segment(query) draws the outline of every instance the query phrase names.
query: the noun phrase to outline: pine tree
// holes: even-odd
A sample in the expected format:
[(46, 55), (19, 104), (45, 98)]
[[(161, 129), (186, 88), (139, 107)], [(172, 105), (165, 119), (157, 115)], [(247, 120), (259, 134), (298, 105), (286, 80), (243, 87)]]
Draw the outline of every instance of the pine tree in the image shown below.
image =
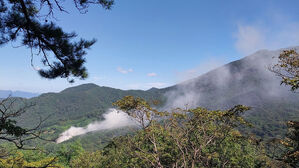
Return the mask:
[[(33, 57), (33, 52), (36, 51), (38, 56), (40, 54), (42, 63), (46, 66), (46, 69), (39, 70), (39, 74), (43, 77), (53, 79), (58, 77), (67, 78), (70, 82), (74, 82), (73, 77), (78, 77), (84, 80), (87, 76), (87, 71), (84, 65), (85, 61), (86, 49), (89, 49), (96, 41), (95, 39), (89, 40), (80, 39), (78, 42), (73, 39), (77, 37), (77, 34), (64, 32), (62, 28), (55, 24), (54, 12), (58, 10), (60, 12), (67, 12), (62, 5), (63, 0), (0, 0), (0, 46), (8, 43), (9, 42), (21, 42), (21, 45), (31, 49), (31, 57)], [(87, 13), (89, 5), (99, 5), (108, 10), (112, 7), (114, 0), (73, 0), (75, 7), (82, 13)], [(41, 11), (45, 9), (46, 7), (49, 11), (45, 16), (41, 16)]]

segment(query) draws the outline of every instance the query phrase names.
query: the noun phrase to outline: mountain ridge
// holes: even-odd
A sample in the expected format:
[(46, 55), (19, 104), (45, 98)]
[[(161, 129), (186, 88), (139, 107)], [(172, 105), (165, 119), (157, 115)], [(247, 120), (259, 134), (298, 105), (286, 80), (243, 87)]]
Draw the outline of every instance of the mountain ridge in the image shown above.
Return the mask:
[(299, 102), (299, 95), (295, 95), (286, 87), (280, 85), (280, 80), (273, 74), (267, 70), (267, 66), (273, 63), (273, 56), (278, 56), (280, 50), (270, 51), (264, 49), (242, 59), (232, 62), (208, 72), (196, 78), (180, 83), (176, 85), (160, 89), (154, 88), (146, 90), (122, 90), (90, 83), (67, 88), (58, 93), (46, 93), (34, 98), (26, 100), (27, 103), (33, 102), (37, 105), (30, 110), (18, 121), (22, 125), (37, 123), (36, 119), (40, 116), (44, 118), (50, 116), (43, 127), (55, 132), (53, 136), (56, 136), (71, 126), (85, 126), (93, 121), (102, 120), (106, 110), (112, 107), (112, 103), (127, 95), (144, 98), (149, 101), (156, 100), (160, 100), (163, 106), (161, 109), (168, 109), (176, 107), (184, 107), (187, 105), (191, 108), (201, 106), (210, 109), (228, 109), (238, 104), (242, 104), (253, 107), (251, 111), (245, 113), (247, 119), (257, 127), (252, 129), (252, 132), (262, 137), (269, 137), (282, 136), (285, 126), (283, 122), (289, 119), (293, 119), (299, 116)]
[(17, 91), (7, 90), (0, 90), (0, 98), (6, 98), (10, 96), (15, 97), (27, 98), (31, 98), (36, 97), (40, 95), (40, 93), (35, 93), (23, 91), (15, 90)]

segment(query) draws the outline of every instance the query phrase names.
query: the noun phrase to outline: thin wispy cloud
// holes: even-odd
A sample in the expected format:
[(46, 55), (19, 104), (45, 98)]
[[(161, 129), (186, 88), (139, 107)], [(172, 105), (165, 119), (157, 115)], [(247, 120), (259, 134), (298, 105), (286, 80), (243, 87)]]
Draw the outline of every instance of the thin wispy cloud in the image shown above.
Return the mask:
[(147, 76), (152, 77), (157, 76), (157, 74), (153, 72), (152, 73), (148, 73)]
[(123, 74), (127, 74), (134, 71), (133, 70), (132, 68), (126, 69), (121, 68), (123, 67), (117, 67), (117, 71)]
[(266, 40), (265, 33), (259, 28), (255, 26), (244, 25), (240, 25), (239, 24), (237, 33), (235, 34), (236, 40), (237, 38), (235, 45), (236, 48), (240, 53), (245, 55), (250, 54), (260, 49), (264, 48), (266, 44)]
[(286, 47), (295, 46), (299, 44), (299, 22), (288, 21), (288, 19), (282, 20), (278, 21), (273, 21), (272, 26), (264, 25), (259, 23), (247, 24), (242, 24), (238, 25), (238, 29), (233, 35), (236, 40), (235, 45), (236, 50), (245, 56), (246, 55), (251, 54), (261, 49), (268, 49), (272, 50)]
[(228, 61), (216, 59), (210, 59), (205, 61), (204, 61), (197, 65), (197, 66), (190, 69), (187, 69), (183, 71), (179, 72), (176, 73), (178, 79), (177, 80), (178, 83), (181, 82), (194, 78), (195, 78), (203, 74), (221, 66), (225, 64)]

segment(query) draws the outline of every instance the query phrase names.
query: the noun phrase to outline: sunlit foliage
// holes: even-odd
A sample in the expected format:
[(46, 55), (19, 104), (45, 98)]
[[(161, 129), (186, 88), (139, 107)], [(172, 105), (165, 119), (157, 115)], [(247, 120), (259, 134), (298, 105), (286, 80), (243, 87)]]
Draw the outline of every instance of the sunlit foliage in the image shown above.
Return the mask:
[(280, 55), (278, 64), (277, 64), (270, 68), (271, 71), (282, 78), (282, 79), (281, 83), (286, 85), (290, 86), (292, 91), (294, 91), (299, 88), (299, 54), (294, 50), (284, 50)]

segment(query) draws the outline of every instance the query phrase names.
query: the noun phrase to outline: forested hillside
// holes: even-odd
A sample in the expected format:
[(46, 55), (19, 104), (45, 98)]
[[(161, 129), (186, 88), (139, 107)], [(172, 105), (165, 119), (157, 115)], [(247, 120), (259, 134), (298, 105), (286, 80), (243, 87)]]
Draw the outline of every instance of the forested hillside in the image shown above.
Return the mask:
[(277, 60), (277, 58), (282, 50), (272, 51), (262, 50), (240, 60), (235, 61), (211, 71), (196, 78), (168, 88), (162, 89), (166, 93), (168, 100), (166, 103), (165, 108), (174, 107), (183, 107), (186, 105), (190, 107), (194, 107), (201, 106), (212, 110), (219, 109), (226, 109), (238, 104), (246, 105), (253, 108), (245, 114), (245, 118), (252, 122), (254, 127), (249, 130), (261, 137), (271, 137), (282, 136), (285, 132), (285, 121), (299, 118), (299, 94), (290, 91), (290, 88), (280, 84), (280, 79), (273, 73), (269, 71), (269, 67), (273, 66)]
[(250, 130), (261, 137), (270, 137), (281, 136), (284, 134), (285, 126), (284, 122), (290, 119), (297, 118), (299, 113), (299, 95), (289, 91), (289, 88), (280, 85), (279, 79), (272, 73), (267, 68), (274, 63), (273, 57), (278, 55), (280, 51), (268, 51), (264, 50), (211, 71), (198, 77), (171, 87), (160, 89), (154, 88), (146, 91), (138, 90), (123, 90), (106, 87), (101, 87), (94, 84), (86, 84), (66, 89), (58, 93), (47, 93), (28, 100), (24, 100), (25, 103), (33, 103), (36, 105), (26, 112), (19, 121), (21, 125), (30, 126), (37, 122), (39, 117), (45, 118), (48, 117), (44, 123), (43, 127), (55, 129), (49, 132), (55, 132), (56, 136), (71, 126), (85, 126), (92, 121), (104, 119), (102, 115), (109, 108), (113, 107), (112, 103), (120, 99), (125, 96), (130, 95), (143, 98), (149, 101), (160, 100), (159, 109), (168, 109), (178, 107), (193, 107), (201, 106), (212, 110), (229, 108), (239, 104), (250, 106), (252, 108), (249, 112), (245, 114), (245, 118), (251, 122), (256, 126)]
[(58, 93), (49, 93), (43, 94), (38, 97), (26, 100), (27, 99), (19, 99), (20, 106), (27, 104), (34, 104), (34, 106), (29, 109), (19, 118), (18, 123), (19, 125), (27, 127), (32, 127), (38, 124), (40, 118), (47, 119), (43, 122), (42, 127), (46, 129), (51, 138), (57, 138), (60, 133), (67, 129), (71, 126), (85, 126), (93, 121), (103, 119), (103, 115), (108, 109), (112, 107), (112, 103), (120, 99), (125, 96), (129, 95), (133, 95), (137, 97), (142, 97), (149, 101), (161, 99), (161, 94), (159, 90), (153, 89), (150, 91), (134, 90), (130, 90), (126, 91), (107, 87), (101, 87), (94, 84), (85, 84), (82, 85), (66, 89)]
[[(169, 115), (164, 111), (170, 111), (174, 108), (179, 107), (183, 109), (190, 109), (192, 113), (201, 115), (194, 118), (197, 120), (201, 117), (212, 117), (210, 121), (206, 120), (208, 125), (220, 120), (231, 127), (229, 131), (232, 137), (225, 137), (228, 146), (221, 146), (226, 150), (231, 145), (236, 145), (241, 143), (245, 145), (243, 150), (250, 150), (251, 154), (239, 157), (252, 157), (253, 160), (247, 160), (248, 164), (268, 164), (267, 159), (256, 159), (261, 156), (253, 154), (262, 152), (252, 146), (251, 141), (236, 140), (233, 144), (228, 143), (231, 139), (239, 136), (238, 130), (245, 135), (251, 134), (264, 140), (275, 138), (283, 138), (287, 132), (287, 128), (286, 121), (299, 119), (299, 97), (298, 93), (291, 92), (288, 87), (280, 86), (280, 79), (267, 69), (275, 61), (273, 57), (278, 55), (281, 51), (269, 51), (263, 50), (237, 61), (225, 65), (193, 79), (184, 82), (171, 87), (161, 89), (153, 88), (147, 91), (137, 90), (123, 90), (106, 87), (101, 87), (94, 84), (86, 84), (66, 89), (58, 93), (46, 93), (34, 98), (28, 99), (17, 98), (16, 104), (18, 108), (28, 104), (34, 105), (18, 118), (17, 124), (23, 127), (31, 128), (38, 124), (40, 118), (46, 119), (41, 126), (44, 138), (53, 139), (58, 138), (59, 134), (73, 126), (80, 127), (84, 127), (95, 121), (100, 121), (104, 120), (103, 114), (110, 108), (113, 107), (113, 103), (121, 99), (126, 96), (131, 96), (143, 98), (157, 109), (164, 112), (157, 112), (158, 116), (163, 117)], [(49, 143), (41, 141), (30, 141), (25, 144), (31, 146), (35, 146), (38, 144), (48, 151), (52, 151), (55, 153), (68, 152), (80, 152), (76, 156), (84, 149), (88, 151), (96, 151), (95, 153), (88, 153), (89, 157), (98, 159), (107, 155), (106, 163), (96, 162), (102, 164), (114, 165), (108, 160), (118, 156), (118, 153), (130, 151), (134, 155), (134, 146), (140, 144), (139, 138), (149, 138), (143, 131), (149, 128), (140, 129), (142, 131), (126, 127), (122, 128), (108, 129), (89, 133), (75, 137), (61, 144)], [(236, 118), (236, 123), (230, 126), (226, 119), (221, 117), (221, 115), (230, 114), (230, 109), (240, 104), (250, 107), (249, 108), (240, 106), (242, 112), (238, 113), (236, 117), (242, 116), (248, 122), (251, 127), (244, 123), (243, 119)], [(148, 131), (153, 131), (157, 133), (171, 130), (163, 124), (154, 122), (151, 126)], [(60, 161), (66, 164), (81, 165), (83, 155), (78, 158), (80, 162)], [(124, 110), (130, 112), (131, 108), (138, 104), (138, 99), (137, 104), (130, 102), (125, 106)], [(115, 144), (119, 146), (120, 151), (110, 152)], [(122, 145), (121, 141), (125, 141), (133, 146), (130, 147)], [(182, 122), (179, 116), (174, 115), (172, 119)], [(241, 152), (236, 150), (240, 147), (236, 146), (230, 152)], [(128, 134), (136, 136), (134, 140), (127, 137)], [(166, 139), (167, 143), (176, 144), (170, 139)], [(223, 140), (220, 139), (214, 142), (220, 145)], [(191, 116), (190, 121), (186, 121), (187, 126), (189, 122), (195, 122)], [(236, 161), (236, 164), (246, 163), (241, 160)], [(141, 103), (143, 110), (149, 107)], [(170, 147), (164, 146), (165, 150), (169, 148), (176, 148), (177, 146)], [(165, 164), (168, 164), (167, 159), (174, 159), (165, 157)], [(175, 124), (172, 129), (180, 129)], [(157, 99), (160, 104), (153, 104)], [(211, 164), (219, 164), (212, 160)], [(103, 151), (97, 151), (104, 148), (104, 154)], [(212, 126), (207, 129), (214, 129)], [(123, 100), (125, 104), (129, 102)], [(220, 133), (223, 128), (219, 128)], [(178, 153), (177, 157), (182, 157)], [(204, 108), (196, 108), (200, 106)], [(155, 127), (159, 127), (158, 131)], [(266, 150), (270, 150), (269, 146)], [(260, 163), (253, 163), (256, 161)]]

